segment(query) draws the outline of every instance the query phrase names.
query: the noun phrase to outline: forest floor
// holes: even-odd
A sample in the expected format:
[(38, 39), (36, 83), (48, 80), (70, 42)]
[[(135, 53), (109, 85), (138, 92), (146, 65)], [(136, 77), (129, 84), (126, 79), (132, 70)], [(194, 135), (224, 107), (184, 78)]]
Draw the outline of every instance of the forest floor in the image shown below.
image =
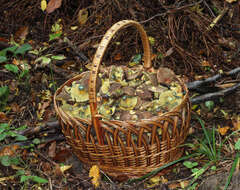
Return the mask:
[[(211, 1), (204, 0), (196, 1), (191, 0), (181, 1), (140, 1), (134, 0), (121, 2), (108, 0), (92, 1), (50, 0), (47, 9), (44, 9), (44, 2), (36, 1), (18, 0), (14, 1), (0, 0), (0, 142), (0, 189), (95, 189), (89, 176), (89, 167), (81, 163), (72, 151), (61, 132), (53, 102), (54, 93), (65, 81), (82, 72), (87, 71), (102, 37), (113, 24), (121, 20), (136, 20), (144, 27), (148, 35), (152, 53), (151, 57), (153, 68), (167, 67), (174, 71), (185, 83), (205, 79), (220, 73), (225, 73), (234, 69), (240, 67), (240, 4), (239, 0)], [(114, 179), (101, 171), (101, 179), (98, 189), (193, 189), (223, 189), (229, 180), (229, 189), (235, 190), (240, 189), (239, 178), (239, 155), (240, 143), (239, 139), (240, 121), (240, 87), (226, 96), (219, 96), (208, 101), (192, 104), (192, 118), (190, 122), (190, 128), (183, 157), (198, 152), (198, 156), (193, 157), (169, 167), (163, 175), (152, 175), (131, 183), (125, 175)], [(113, 64), (127, 65), (131, 62), (141, 63), (138, 56), (143, 54), (140, 37), (134, 28), (121, 30), (111, 42), (103, 58), (103, 63), (107, 66)], [(240, 74), (226, 75), (206, 85), (190, 91), (190, 98), (225, 89), (240, 83)]]

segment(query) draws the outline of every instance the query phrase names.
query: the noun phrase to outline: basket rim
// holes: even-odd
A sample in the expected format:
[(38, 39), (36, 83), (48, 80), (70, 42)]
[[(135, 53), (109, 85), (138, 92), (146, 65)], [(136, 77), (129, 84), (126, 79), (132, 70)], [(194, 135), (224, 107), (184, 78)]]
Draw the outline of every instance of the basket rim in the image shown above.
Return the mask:
[[(135, 125), (143, 124), (147, 124), (154, 121), (159, 120), (159, 118), (167, 116), (173, 114), (177, 111), (181, 109), (186, 103), (186, 102), (190, 103), (189, 98), (189, 91), (186, 85), (180, 78), (176, 76), (176, 78), (180, 84), (182, 89), (185, 93), (183, 97), (182, 98), (181, 103), (174, 107), (170, 110), (166, 112), (164, 112), (158, 115), (156, 115), (148, 119), (140, 119), (136, 121), (134, 120), (123, 121), (121, 120), (114, 120), (110, 119), (110, 120), (105, 119), (105, 121), (112, 122), (119, 122), (123, 124), (125, 123), (128, 124), (137, 124)], [(86, 71), (79, 74), (68, 80), (58, 88), (54, 95), (54, 106), (56, 111), (60, 118), (64, 121), (64, 119), (62, 119), (63, 115), (62, 113), (66, 114), (67, 116), (73, 120), (77, 119), (75, 118), (77, 117), (73, 117), (61, 109), (58, 102), (57, 97), (62, 90), (65, 86), (70, 86), (74, 81), (79, 80), (89, 71)], [(76, 118), (79, 120), (90, 123), (92, 122), (92, 119), (90, 118), (84, 119), (86, 118)], [(100, 114), (98, 114), (94, 117), (103, 118)]]

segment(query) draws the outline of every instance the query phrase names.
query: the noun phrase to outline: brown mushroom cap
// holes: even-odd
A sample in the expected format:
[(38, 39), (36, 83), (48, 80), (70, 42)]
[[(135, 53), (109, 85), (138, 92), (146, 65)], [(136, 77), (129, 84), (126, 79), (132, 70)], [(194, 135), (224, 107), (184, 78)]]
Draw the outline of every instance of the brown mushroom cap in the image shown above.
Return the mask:
[(158, 83), (170, 84), (176, 77), (176, 76), (172, 70), (168, 68), (162, 67), (160, 67), (157, 72), (157, 77)]
[(153, 96), (153, 93), (151, 91), (150, 92), (146, 86), (142, 86), (144, 87), (140, 87), (136, 89), (136, 92), (137, 96), (144, 100), (151, 100)]
[(122, 88), (123, 94), (130, 96), (134, 96), (135, 94), (135, 88), (128, 86)]

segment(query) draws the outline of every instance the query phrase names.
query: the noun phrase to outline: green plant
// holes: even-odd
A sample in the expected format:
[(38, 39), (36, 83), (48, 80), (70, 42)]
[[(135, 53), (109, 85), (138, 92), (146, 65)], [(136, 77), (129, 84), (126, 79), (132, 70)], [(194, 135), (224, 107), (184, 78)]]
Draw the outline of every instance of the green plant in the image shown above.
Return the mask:
[[(11, 166), (19, 166), (14, 168), (19, 168), (14, 176), (15, 177), (20, 177), (20, 183), (23, 183), (23, 187), (26, 187), (29, 181), (32, 181), (39, 184), (43, 184), (48, 182), (49, 181), (41, 177), (34, 175), (29, 175), (29, 171), (27, 171), (27, 166), (21, 158), (20, 156), (13, 156), (3, 155), (5, 156), (0, 156), (0, 163), (4, 166), (6, 167)], [(27, 174), (28, 172), (28, 176)]]
[(227, 180), (227, 182), (224, 187), (224, 190), (228, 190), (227, 189), (230, 183), (234, 172), (239, 162), (240, 152), (239, 153), (240, 147), (240, 140), (239, 138), (237, 142), (236, 142), (234, 147), (237, 152), (233, 163), (228, 177)]
[(23, 141), (27, 140), (27, 137), (24, 136), (17, 133), (16, 131), (22, 130), (26, 128), (28, 126), (21, 126), (20, 128), (10, 127), (9, 124), (5, 123), (1, 123), (0, 126), (0, 142), (10, 137), (15, 138), (15, 141)]
[(16, 57), (18, 54), (23, 55), (28, 51), (32, 49), (32, 46), (31, 45), (26, 43), (27, 44), (24, 44), (20, 46), (16, 44), (16, 45), (6, 48), (0, 51), (0, 63), (6, 62), (8, 60), (7, 53), (9, 52), (13, 54), (13, 57)]
[(7, 103), (8, 98), (9, 94), (9, 90), (8, 86), (4, 86), (0, 87), (0, 111), (3, 111), (4, 110)]

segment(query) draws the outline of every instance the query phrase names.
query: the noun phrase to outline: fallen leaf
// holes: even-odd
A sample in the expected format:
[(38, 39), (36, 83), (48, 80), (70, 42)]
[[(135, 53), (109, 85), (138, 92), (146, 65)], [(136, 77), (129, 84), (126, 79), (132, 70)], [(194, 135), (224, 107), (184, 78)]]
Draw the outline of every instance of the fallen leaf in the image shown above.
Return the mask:
[(28, 36), (29, 31), (29, 27), (27, 26), (22, 26), (24, 27), (20, 27), (18, 31), (15, 33), (14, 38), (17, 39), (26, 39), (27, 34)]
[(56, 156), (56, 141), (54, 141), (54, 143), (53, 141), (49, 147), (48, 154), (48, 156), (52, 158)]
[(54, 161), (59, 162), (64, 162), (70, 157), (71, 157), (72, 154), (70, 150), (68, 149), (64, 149), (56, 153), (56, 155), (53, 159)]
[(121, 55), (122, 54), (118, 53), (114, 56), (114, 60), (118, 61), (121, 60)]
[(87, 9), (81, 9), (80, 11), (79, 9), (78, 17), (78, 21), (80, 25), (84, 25), (86, 22), (88, 18), (88, 13)]
[(60, 166), (60, 169), (63, 174), (64, 172), (72, 167), (72, 165), (62, 165), (64, 166)]
[(174, 53), (174, 48), (172, 47), (169, 49), (168, 49), (164, 56), (167, 57), (171, 55), (172, 55), (173, 51)]
[(238, 1), (236, 0), (225, 0), (226, 2), (231, 3)]
[(0, 178), (0, 182), (5, 181), (13, 180), (15, 177), (15, 175), (7, 177), (4, 177)]
[(19, 150), (19, 145), (12, 145), (10, 146), (11, 145), (3, 147), (0, 151), (0, 157), (3, 156), (11, 156), (15, 155), (15, 154), (17, 150), (18, 148)]
[(158, 82), (159, 83), (169, 84), (174, 80), (175, 76), (174, 72), (170, 69), (164, 67), (160, 67), (157, 72), (157, 76)]
[(0, 121), (7, 121), (8, 119), (5, 113), (4, 112), (0, 112)]
[(89, 177), (93, 177), (92, 182), (92, 183), (95, 187), (96, 189), (99, 185), (100, 175), (100, 171), (98, 166), (97, 165), (93, 165), (90, 170), (89, 173)]
[(218, 131), (223, 137), (225, 135), (230, 128), (229, 126), (221, 127), (218, 126)]
[(204, 59), (201, 63), (201, 66), (206, 67), (210, 67), (211, 66), (209, 62), (205, 60)]
[(41, 3), (41, 10), (44, 11), (46, 10), (47, 6), (47, 1), (46, 0), (42, 0)]
[(234, 125), (234, 130), (240, 130), (240, 115), (238, 115), (236, 116), (231, 119), (232, 121), (233, 127)]
[(47, 5), (46, 11), (47, 13), (51, 13), (61, 6), (62, 2), (62, 0), (50, 0), (48, 4)]

